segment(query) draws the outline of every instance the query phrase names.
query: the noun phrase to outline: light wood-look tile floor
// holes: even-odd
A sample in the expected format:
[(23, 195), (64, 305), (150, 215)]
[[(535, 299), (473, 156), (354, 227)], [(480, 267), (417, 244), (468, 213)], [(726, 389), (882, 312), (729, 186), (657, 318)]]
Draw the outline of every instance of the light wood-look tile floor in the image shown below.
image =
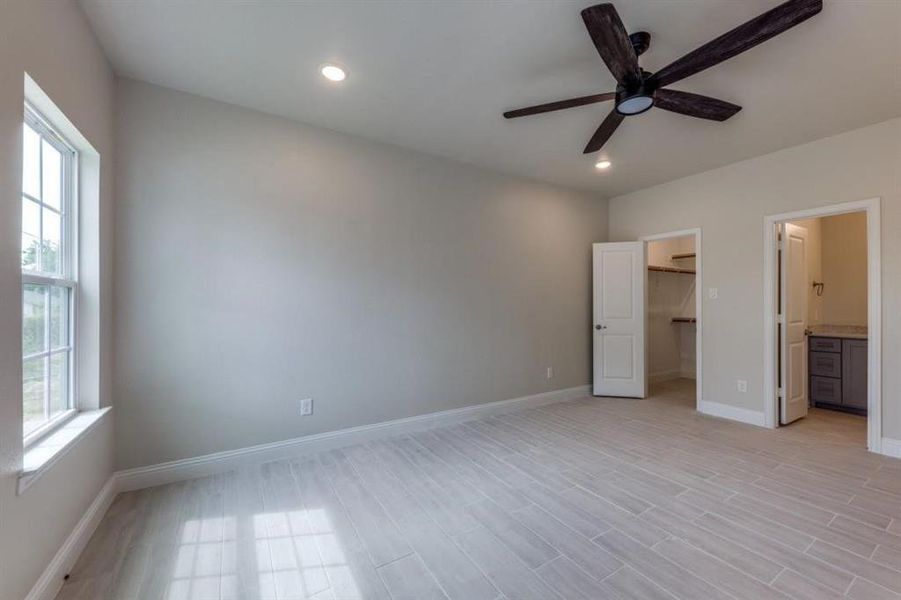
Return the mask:
[(393, 599), (522, 600), (631, 598), (650, 599), (901, 599), (901, 461), (866, 453), (864, 418), (815, 410), (803, 421), (775, 432), (696, 414), (691, 381), (662, 384), (648, 400), (588, 398), (266, 464), (256, 468), (119, 495), (57, 598), (66, 600), (287, 599)]

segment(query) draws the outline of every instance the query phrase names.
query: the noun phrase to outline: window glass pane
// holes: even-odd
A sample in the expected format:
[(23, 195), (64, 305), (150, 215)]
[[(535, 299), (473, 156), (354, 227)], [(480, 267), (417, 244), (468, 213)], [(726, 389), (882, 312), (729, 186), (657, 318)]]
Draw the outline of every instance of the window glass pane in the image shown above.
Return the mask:
[(22, 204), (22, 265), (23, 269), (34, 270), (38, 269), (40, 229), (40, 206), (35, 202), (23, 197)]
[(22, 231), (27, 234), (36, 238), (40, 238), (40, 206), (38, 203), (23, 197)]
[(41, 140), (39, 134), (26, 124), (24, 128), (23, 151), (23, 192), (40, 199), (40, 148)]
[(43, 219), (43, 237), (41, 263), (41, 272), (48, 273), (61, 274), (62, 270), (61, 244), (62, 222), (60, 215), (51, 210), (45, 208), (42, 209)]
[(50, 350), (69, 345), (69, 289), (64, 287), (52, 286), (50, 289)]
[(69, 360), (69, 352), (63, 352), (51, 355), (50, 362), (50, 398), (49, 405), (51, 418), (69, 409), (69, 394), (68, 390), (69, 370), (68, 364)]
[(42, 198), (43, 203), (61, 210), (62, 187), (62, 156), (60, 152), (45, 140), (42, 140)]
[(25, 435), (31, 433), (45, 421), (44, 403), (45, 385), (45, 369), (48, 359), (44, 357), (28, 360), (23, 363), (23, 422)]
[(23, 356), (27, 356), (47, 349), (45, 337), (46, 311), (45, 312), (46, 302), (47, 286), (25, 284), (23, 288)]
[(38, 270), (38, 263), (37, 265), (39, 245), (38, 239), (23, 233), (22, 238), (22, 268), (26, 271), (34, 271)]

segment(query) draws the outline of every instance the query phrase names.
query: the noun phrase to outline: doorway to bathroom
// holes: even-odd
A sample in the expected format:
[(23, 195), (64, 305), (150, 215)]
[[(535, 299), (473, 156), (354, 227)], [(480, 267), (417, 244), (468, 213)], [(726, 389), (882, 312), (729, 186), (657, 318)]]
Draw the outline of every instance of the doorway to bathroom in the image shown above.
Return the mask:
[(769, 427), (785, 426), (802, 419), (813, 420), (825, 435), (841, 433), (843, 442), (861, 445), (866, 438), (869, 450), (878, 452), (881, 446), (880, 410), (879, 307), (879, 201), (870, 200), (766, 217), (765, 225), (765, 359), (766, 419)]

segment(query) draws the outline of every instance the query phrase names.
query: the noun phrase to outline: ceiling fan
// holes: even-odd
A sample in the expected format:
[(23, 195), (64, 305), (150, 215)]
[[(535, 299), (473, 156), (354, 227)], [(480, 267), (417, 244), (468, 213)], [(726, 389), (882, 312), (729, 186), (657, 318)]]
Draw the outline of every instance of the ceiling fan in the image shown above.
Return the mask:
[(611, 100), (615, 100), (615, 107), (597, 129), (585, 148), (584, 153), (595, 153), (605, 144), (626, 116), (638, 115), (654, 107), (690, 116), (723, 122), (741, 110), (740, 106), (718, 99), (691, 93), (667, 89), (665, 87), (735, 56), (787, 30), (820, 12), (822, 8), (822, 0), (789, 0), (709, 42), (654, 73), (649, 73), (639, 66), (638, 57), (649, 48), (651, 35), (647, 32), (641, 31), (628, 35), (614, 6), (608, 2), (584, 9), (581, 13), (584, 22), (599, 54), (618, 83), (616, 91), (569, 99), (505, 112), (504, 117), (509, 119)]

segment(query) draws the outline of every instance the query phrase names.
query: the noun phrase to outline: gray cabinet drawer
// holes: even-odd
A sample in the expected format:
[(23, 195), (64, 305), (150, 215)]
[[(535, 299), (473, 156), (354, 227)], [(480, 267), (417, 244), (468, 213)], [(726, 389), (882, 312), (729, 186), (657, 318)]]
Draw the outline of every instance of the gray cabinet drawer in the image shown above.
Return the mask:
[(841, 365), (841, 354), (837, 354), (820, 352), (810, 352), (809, 355), (810, 362), (809, 369), (811, 375), (840, 378), (842, 376)]
[(838, 379), (813, 376), (810, 379), (810, 397), (813, 402), (822, 402), (834, 404), (842, 404), (842, 380)]
[(842, 352), (842, 340), (838, 338), (810, 337), (809, 340), (809, 347), (810, 351), (829, 352), (833, 352), (838, 353)]

